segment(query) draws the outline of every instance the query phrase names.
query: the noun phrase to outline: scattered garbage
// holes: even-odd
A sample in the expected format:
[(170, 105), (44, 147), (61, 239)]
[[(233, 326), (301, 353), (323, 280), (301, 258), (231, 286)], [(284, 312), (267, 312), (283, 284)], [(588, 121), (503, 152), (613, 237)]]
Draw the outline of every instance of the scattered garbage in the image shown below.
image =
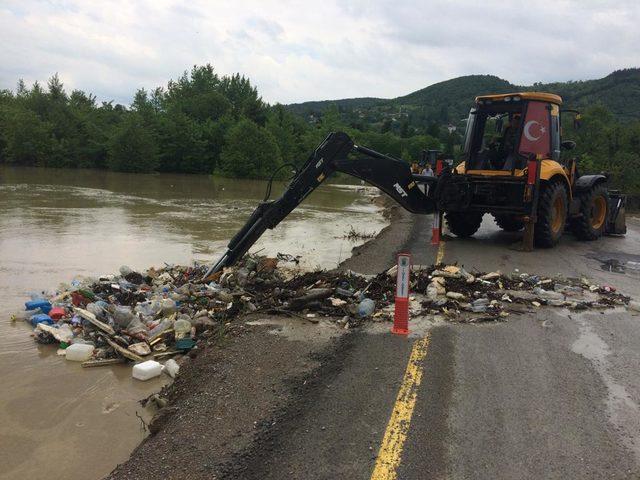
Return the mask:
[[(172, 357), (188, 354), (194, 358), (216, 331), (233, 329), (233, 320), (246, 313), (285, 314), (315, 323), (323, 316), (344, 328), (351, 328), (368, 321), (383, 321), (392, 318), (396, 281), (393, 268), (374, 276), (361, 275), (350, 271), (317, 271), (302, 273), (288, 267), (299, 259), (281, 254), (277, 257), (247, 256), (235, 266), (201, 280), (207, 269), (206, 265), (181, 266), (167, 265), (140, 273), (124, 265), (116, 275), (105, 275), (96, 279), (76, 279), (69, 285), (62, 285), (54, 292), (33, 295), (25, 304), (26, 310), (11, 317), (31, 322), (37, 343), (57, 345), (59, 354), (90, 368), (135, 361), (133, 377), (143, 380), (158, 377), (163, 367), (158, 360), (165, 362), (164, 371), (173, 378), (179, 370), (178, 363)], [(416, 265), (412, 267), (410, 304), (413, 315), (440, 315), (451, 321), (466, 323), (506, 320), (510, 314), (521, 314), (545, 306), (559, 307), (577, 310), (623, 307), (640, 312), (640, 304), (621, 294), (613, 286), (594, 284), (585, 278), (544, 277), (515, 271), (510, 275), (499, 272), (470, 272), (460, 265)]]

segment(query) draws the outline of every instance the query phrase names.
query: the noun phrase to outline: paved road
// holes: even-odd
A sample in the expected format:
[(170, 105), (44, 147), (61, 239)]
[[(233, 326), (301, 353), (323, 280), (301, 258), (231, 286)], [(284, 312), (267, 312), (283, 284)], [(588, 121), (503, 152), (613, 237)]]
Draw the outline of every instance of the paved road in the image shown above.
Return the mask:
[[(427, 324), (414, 325), (415, 336), (405, 339), (374, 330), (354, 335), (344, 345), (338, 362), (301, 401), (305, 408), (276, 428), (278, 432), (260, 454), (248, 459), (242, 478), (264, 478), (539, 479), (567, 479), (640, 478), (640, 318), (620, 309), (606, 314), (542, 309), (538, 313), (519, 316), (505, 323), (480, 325)], [(487, 218), (475, 239), (445, 238), (444, 261), (462, 263), (468, 269), (530, 272), (545, 275), (588, 276), (600, 283), (615, 285), (627, 294), (640, 298), (640, 271), (630, 268), (621, 274), (607, 270), (612, 261), (640, 263), (640, 220), (629, 220), (630, 233), (624, 238), (610, 238), (584, 244), (567, 235), (556, 249), (523, 253), (509, 247), (518, 237), (503, 233)], [(407, 231), (403, 246), (413, 252), (415, 263), (432, 263), (438, 252), (428, 244), (431, 220), (421, 217)], [(429, 342), (425, 360), (420, 362), (420, 379), (410, 372), (406, 363), (426, 334)], [(408, 407), (412, 410), (411, 423), (403, 419), (388, 433), (394, 417), (402, 416)], [(381, 443), (391, 437), (393, 452), (383, 451), (385, 463), (378, 459)], [(411, 382), (409, 395), (400, 406), (395, 397)]]

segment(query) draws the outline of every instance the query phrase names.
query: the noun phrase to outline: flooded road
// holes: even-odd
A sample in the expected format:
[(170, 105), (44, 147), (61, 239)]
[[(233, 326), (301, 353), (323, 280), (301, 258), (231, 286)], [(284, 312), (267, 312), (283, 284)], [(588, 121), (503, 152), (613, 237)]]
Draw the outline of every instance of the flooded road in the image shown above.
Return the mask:
[[(8, 320), (11, 313), (21, 308), (30, 291), (48, 290), (79, 275), (88, 276), (116, 272), (123, 263), (139, 270), (157, 264), (215, 260), (264, 194), (266, 182), (212, 178), (207, 176), (118, 174), (112, 172), (0, 167), (0, 364), (3, 368), (0, 373), (0, 478), (100, 478), (126, 457), (145, 435), (137, 415), (147, 415), (136, 402), (161, 388), (163, 378), (141, 383), (131, 379), (130, 367), (85, 369), (56, 355), (54, 347), (37, 345), (29, 336), (30, 328), (23, 322), (12, 324)], [(252, 250), (272, 254), (279, 252), (302, 256), (305, 267), (332, 268), (349, 255), (354, 243), (342, 238), (353, 226), (358, 232), (375, 233), (386, 224), (379, 210), (370, 201), (376, 190), (334, 184), (321, 187), (276, 229), (268, 232)]]

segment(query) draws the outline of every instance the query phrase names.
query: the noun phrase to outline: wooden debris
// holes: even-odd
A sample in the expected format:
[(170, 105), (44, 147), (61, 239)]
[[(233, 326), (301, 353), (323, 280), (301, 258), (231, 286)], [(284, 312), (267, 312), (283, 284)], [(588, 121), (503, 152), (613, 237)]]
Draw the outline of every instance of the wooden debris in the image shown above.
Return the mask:
[(290, 305), (293, 310), (299, 310), (303, 308), (307, 304), (313, 301), (321, 300), (330, 297), (333, 293), (333, 289), (327, 288), (316, 288), (309, 290), (307, 294), (293, 299), (291, 300)]
[(124, 357), (133, 361), (140, 362), (144, 361), (143, 358), (128, 350), (124, 348), (109, 338), (105, 337), (106, 342), (118, 353)]
[(182, 353), (184, 353), (183, 352), (176, 350), (172, 350), (174, 351), (171, 351), (156, 353), (153, 354), (154, 359), (158, 359), (163, 358), (177, 354)]
[(111, 326), (97, 319), (95, 315), (87, 310), (82, 309), (75, 306), (74, 312), (94, 325), (102, 330), (109, 335), (113, 336), (116, 332)]
[(80, 363), (83, 368), (89, 368), (105, 366), (124, 363), (124, 359), (120, 358), (114, 358), (110, 359), (91, 360)]

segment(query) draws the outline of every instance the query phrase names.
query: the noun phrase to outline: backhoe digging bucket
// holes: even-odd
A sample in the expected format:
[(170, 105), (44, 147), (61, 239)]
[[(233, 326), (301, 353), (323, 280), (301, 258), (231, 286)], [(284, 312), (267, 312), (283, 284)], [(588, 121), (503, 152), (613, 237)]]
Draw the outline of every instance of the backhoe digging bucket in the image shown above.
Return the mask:
[(627, 233), (625, 212), (627, 199), (626, 195), (619, 193), (620, 192), (609, 191), (609, 215), (605, 233), (609, 235), (623, 235)]

